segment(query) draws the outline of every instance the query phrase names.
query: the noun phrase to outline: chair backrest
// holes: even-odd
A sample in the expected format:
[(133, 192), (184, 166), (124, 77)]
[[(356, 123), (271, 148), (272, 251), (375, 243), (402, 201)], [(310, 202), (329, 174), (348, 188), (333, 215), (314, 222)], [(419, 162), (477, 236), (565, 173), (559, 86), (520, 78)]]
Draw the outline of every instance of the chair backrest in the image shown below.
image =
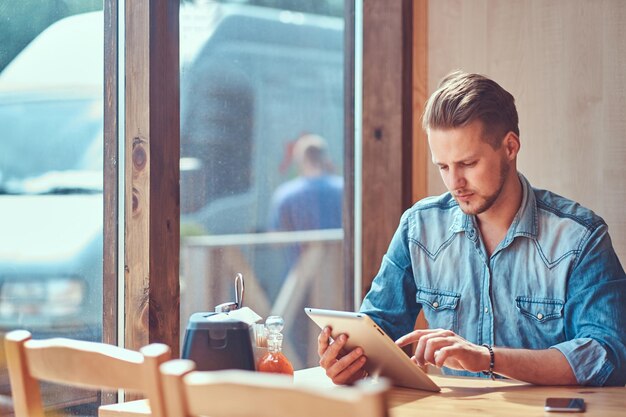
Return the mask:
[(369, 417), (387, 417), (386, 394), (390, 385), (385, 383), (352, 387), (340, 387), (324, 388), (294, 384), (291, 378), (281, 375), (238, 370), (216, 371), (195, 371), (194, 362), (185, 360), (173, 360), (161, 365), (161, 370), (167, 414), (170, 417), (194, 417), (204, 415), (215, 417), (340, 417), (348, 416)]
[(43, 417), (44, 413), (38, 381), (45, 381), (80, 387), (100, 389), (123, 389), (142, 393), (148, 398), (152, 416), (166, 417), (161, 389), (159, 369), (160, 364), (170, 359), (170, 348), (163, 344), (152, 344), (145, 347), (138, 352), (107, 344), (59, 338), (32, 341), (30, 332), (23, 330), (15, 330), (5, 336), (5, 347), (15, 413), (15, 417)]

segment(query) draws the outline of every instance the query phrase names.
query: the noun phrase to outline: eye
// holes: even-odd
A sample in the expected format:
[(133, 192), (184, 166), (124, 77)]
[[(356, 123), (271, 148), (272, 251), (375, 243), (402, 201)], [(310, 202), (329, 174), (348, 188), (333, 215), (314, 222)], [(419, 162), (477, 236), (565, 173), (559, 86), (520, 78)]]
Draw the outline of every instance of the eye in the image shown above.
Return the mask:
[(477, 163), (477, 161), (470, 161), (472, 162), (468, 162), (462, 163), (463, 168), (464, 167), (472, 167), (476, 165)]
[(448, 170), (448, 166), (443, 165), (439, 165), (438, 168), (441, 171), (446, 171)]

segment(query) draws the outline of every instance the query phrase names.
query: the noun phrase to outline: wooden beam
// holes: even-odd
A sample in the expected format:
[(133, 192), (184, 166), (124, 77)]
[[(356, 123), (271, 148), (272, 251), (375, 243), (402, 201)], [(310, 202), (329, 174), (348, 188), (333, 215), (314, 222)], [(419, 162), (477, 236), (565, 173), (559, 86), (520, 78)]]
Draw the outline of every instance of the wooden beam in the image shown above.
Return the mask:
[(428, 196), (427, 180), (429, 153), (426, 135), (421, 126), (421, 120), (425, 103), (429, 96), (428, 91), (428, 0), (415, 0), (413, 7), (413, 38), (412, 53), (413, 59), (412, 74), (413, 122), (412, 171), (412, 203)]
[(152, 342), (166, 343), (170, 346), (174, 357), (179, 356), (179, 158), (180, 151), (179, 114), (179, 0), (135, 0), (126, 2), (126, 118), (125, 135), (126, 175), (125, 198), (125, 346), (135, 349)]
[(412, 91), (412, 45), (413, 0), (390, 1), (364, 1), (363, 6), (363, 217), (362, 283), (363, 295), (367, 292), (373, 278), (379, 269), (382, 258), (397, 227), (401, 215), (410, 205), (412, 197), (412, 173), (411, 169), (413, 128)]
[[(412, 108), (413, 118), (412, 175), (412, 204), (428, 196), (428, 160), (429, 152), (426, 133), (422, 130), (421, 119), (428, 94), (428, 0), (415, 0), (413, 9), (412, 82), (413, 99)], [(422, 310), (416, 320), (415, 329), (425, 329), (429, 327)], [(413, 352), (416, 346), (411, 346)]]

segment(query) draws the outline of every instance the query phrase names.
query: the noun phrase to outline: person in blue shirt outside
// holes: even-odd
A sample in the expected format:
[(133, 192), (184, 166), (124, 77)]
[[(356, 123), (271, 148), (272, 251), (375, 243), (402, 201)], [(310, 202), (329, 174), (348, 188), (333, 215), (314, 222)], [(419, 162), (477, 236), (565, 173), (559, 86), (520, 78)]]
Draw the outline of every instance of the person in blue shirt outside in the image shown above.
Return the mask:
[[(518, 118), (513, 96), (492, 80), (480, 75), (457, 71), (446, 76), (426, 103), (423, 120), (434, 164), (438, 167), (448, 192), (440, 196), (423, 199), (404, 213), (377, 275), (361, 306), (361, 312), (368, 314), (401, 346), (417, 343), (413, 358), (418, 365), (433, 364), (446, 374), (487, 377), (497, 375), (541, 385), (624, 385), (626, 381), (626, 276), (612, 245), (605, 222), (598, 215), (574, 202), (548, 191), (533, 188), (515, 166), (520, 146)], [(362, 347), (343, 353), (346, 334), (332, 341), (328, 327), (320, 333), (318, 340), (319, 363), (336, 384), (348, 384), (366, 376), (363, 366), (368, 358)], [(415, 319), (423, 309), (430, 329), (414, 330)]]
[(293, 157), (298, 170), (299, 176), (279, 186), (273, 194), (270, 211), (270, 229), (281, 231), (294, 231), (341, 228), (342, 224), (342, 205), (343, 183), (342, 177), (332, 174), (332, 166), (328, 153), (326, 141), (320, 136), (312, 134), (306, 134), (297, 139), (293, 149)]

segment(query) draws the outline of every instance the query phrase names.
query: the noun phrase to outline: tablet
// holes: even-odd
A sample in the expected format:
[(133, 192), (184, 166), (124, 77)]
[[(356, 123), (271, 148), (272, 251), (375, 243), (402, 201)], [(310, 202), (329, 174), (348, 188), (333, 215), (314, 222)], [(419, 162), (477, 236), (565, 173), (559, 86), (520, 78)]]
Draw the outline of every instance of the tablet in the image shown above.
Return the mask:
[(371, 375), (388, 377), (394, 385), (439, 393), (440, 389), (406, 354), (370, 317), (362, 313), (318, 309), (306, 307), (304, 312), (322, 329), (329, 325), (332, 329), (331, 335), (334, 339), (344, 332), (349, 336), (346, 347), (349, 351), (359, 346), (362, 347), (368, 359), (364, 369)]

